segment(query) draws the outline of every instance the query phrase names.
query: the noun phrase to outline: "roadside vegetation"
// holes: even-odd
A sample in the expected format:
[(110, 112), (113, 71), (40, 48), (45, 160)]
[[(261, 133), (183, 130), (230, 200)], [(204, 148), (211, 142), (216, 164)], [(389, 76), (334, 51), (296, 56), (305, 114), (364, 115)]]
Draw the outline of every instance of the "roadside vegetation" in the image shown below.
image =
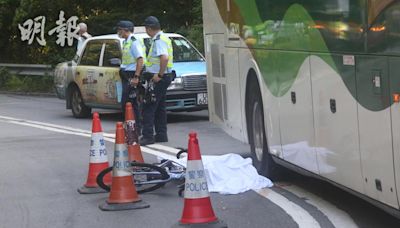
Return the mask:
[[(57, 39), (57, 33), (51, 36), (47, 33), (58, 25), (56, 24), (62, 10), (66, 21), (73, 16), (79, 17), (77, 23), (82, 22), (88, 24), (88, 31), (92, 36), (115, 33), (114, 27), (119, 20), (132, 20), (137, 26), (141, 25), (147, 16), (152, 15), (159, 18), (164, 31), (179, 33), (186, 37), (203, 53), (203, 32), (201, 0), (172, 0), (168, 1), (150, 0), (119, 0), (117, 5), (115, 0), (94, 1), (66, 0), (53, 1), (43, 0), (0, 0), (0, 54), (0, 63), (35, 64), (44, 64), (54, 66), (58, 63), (71, 60), (75, 55), (77, 40), (75, 40), (72, 46), (64, 45), (63, 47), (56, 43)], [(0, 91), (8, 90), (17, 91), (36, 91), (40, 90), (51, 91), (52, 85), (52, 77), (20, 76), (13, 75), (0, 68)], [(40, 31), (35, 36), (32, 43), (28, 45), (28, 40), (22, 40), (22, 35), (19, 26), (30, 20), (35, 23), (39, 21), (34, 18), (45, 16), (44, 35), (47, 44), (43, 46), (36, 41), (40, 36)]]
[(33, 76), (15, 75), (10, 73), (4, 68), (0, 68), (0, 91), (14, 92), (27, 93), (47, 93), (52, 94), (54, 93), (53, 84), (53, 77), (49, 76)]
[[(132, 20), (136, 26), (142, 25), (146, 17), (150, 15), (158, 17), (164, 31), (180, 33), (185, 36), (201, 51), (203, 51), (203, 33), (201, 0), (172, 0), (168, 1), (150, 0), (119, 0), (117, 5), (115, 0), (94, 1), (64, 0), (53, 1), (43, 0), (0, 0), (0, 50), (2, 54), (0, 56), (0, 63), (50, 64), (55, 65), (60, 62), (71, 60), (75, 53), (77, 41), (75, 39), (72, 46), (66, 45), (63, 47), (56, 43), (57, 38), (57, 34), (50, 36), (48, 33), (51, 29), (57, 26), (56, 22), (59, 21), (60, 11), (63, 11), (65, 20), (73, 16), (78, 16), (78, 22), (85, 22), (88, 26), (88, 31), (92, 36), (107, 34), (116, 33), (114, 27), (119, 20)], [(18, 25), (22, 25), (28, 20), (33, 20), (39, 16), (45, 16), (45, 22), (44, 35), (46, 42), (46, 46), (41, 46), (34, 38), (32, 43), (28, 45), (28, 41), (22, 41), (22, 36)], [(40, 37), (40, 32), (35, 37)]]

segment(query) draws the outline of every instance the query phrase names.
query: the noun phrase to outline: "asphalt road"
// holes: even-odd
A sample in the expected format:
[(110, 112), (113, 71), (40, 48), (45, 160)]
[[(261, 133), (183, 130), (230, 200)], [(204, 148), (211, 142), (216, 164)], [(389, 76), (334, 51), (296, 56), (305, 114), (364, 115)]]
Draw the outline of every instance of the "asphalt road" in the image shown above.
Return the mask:
[[(170, 227), (180, 219), (184, 200), (177, 195), (177, 183), (169, 183), (163, 188), (153, 192), (139, 195), (141, 199), (150, 204), (150, 208), (131, 211), (105, 212), (99, 210), (98, 206), (106, 200), (108, 194), (81, 195), (75, 190), (85, 183), (87, 173), (89, 144), (91, 125), (91, 119), (75, 119), (65, 105), (64, 101), (51, 97), (34, 97), (0, 94), (0, 212), (0, 227), (162, 227)], [(303, 227), (342, 227), (391, 228), (400, 227), (400, 221), (358, 198), (324, 182), (288, 172), (282, 181), (275, 183), (275, 187), (257, 192), (251, 191), (235, 195), (211, 194), (214, 213), (231, 227), (278, 227), (282, 228)], [(219, 155), (229, 153), (238, 153), (245, 157), (249, 156), (249, 146), (233, 139), (208, 121), (207, 111), (189, 113), (172, 113), (168, 115), (169, 142), (163, 145), (171, 147), (187, 147), (188, 133), (193, 130), (198, 133), (201, 152), (205, 155)], [(115, 132), (115, 122), (122, 120), (119, 114), (109, 110), (99, 110), (104, 132), (111, 135)], [(145, 161), (155, 161), (155, 156), (144, 152)], [(106, 141), (108, 152), (113, 150), (113, 143)], [(111, 162), (113, 153), (108, 153)]]

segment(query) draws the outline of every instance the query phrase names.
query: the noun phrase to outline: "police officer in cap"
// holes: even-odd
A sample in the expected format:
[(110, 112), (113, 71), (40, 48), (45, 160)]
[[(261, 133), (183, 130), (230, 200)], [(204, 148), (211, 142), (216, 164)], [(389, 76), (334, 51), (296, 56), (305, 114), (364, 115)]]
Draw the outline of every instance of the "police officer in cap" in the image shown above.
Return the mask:
[(117, 25), (117, 31), (119, 37), (124, 39), (122, 49), (122, 62), (120, 68), (120, 75), (122, 83), (122, 95), (121, 102), (123, 114), (125, 114), (125, 105), (127, 102), (131, 102), (133, 106), (135, 114), (136, 119), (136, 123), (140, 133), (141, 125), (140, 104), (138, 100), (138, 93), (137, 89), (139, 81), (139, 78), (142, 72), (145, 60), (146, 48), (143, 39), (134, 36), (133, 32), (134, 28), (134, 24), (130, 21), (119, 21)]
[[(167, 89), (171, 82), (172, 78), (173, 56), (173, 52), (171, 40), (161, 31), (159, 20), (155, 16), (150, 16), (145, 19), (144, 23), (147, 33), (151, 38), (151, 45), (147, 57), (145, 76), (150, 79), (155, 86), (154, 91), (155, 99), (150, 102), (144, 102), (143, 107), (143, 124), (142, 137), (139, 144), (144, 145), (151, 144), (155, 142), (168, 142), (167, 129), (166, 98)], [(154, 135), (154, 128), (155, 130), (155, 138)]]

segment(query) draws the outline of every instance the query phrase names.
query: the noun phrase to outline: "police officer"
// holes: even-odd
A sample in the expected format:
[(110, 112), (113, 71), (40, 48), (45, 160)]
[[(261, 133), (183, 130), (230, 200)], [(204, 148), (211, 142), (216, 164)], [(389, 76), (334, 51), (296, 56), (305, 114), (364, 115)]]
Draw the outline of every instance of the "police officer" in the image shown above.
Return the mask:
[(139, 82), (139, 78), (142, 72), (145, 60), (146, 47), (145, 47), (143, 39), (134, 36), (133, 32), (134, 28), (133, 22), (129, 21), (118, 21), (117, 28), (118, 36), (124, 39), (123, 41), (122, 54), (122, 62), (120, 68), (120, 75), (122, 83), (122, 95), (121, 102), (123, 114), (125, 114), (125, 105), (127, 102), (131, 102), (133, 106), (135, 114), (137, 127), (139, 128), (139, 136), (140, 134), (141, 124), (140, 105), (137, 96), (137, 87)]
[[(171, 40), (161, 31), (159, 20), (155, 16), (150, 16), (145, 19), (144, 23), (147, 33), (151, 38), (151, 45), (147, 57), (145, 76), (150, 79), (151, 83), (154, 83), (154, 94), (155, 98), (143, 103), (143, 124), (142, 137), (139, 144), (144, 145), (151, 144), (155, 142), (168, 142), (167, 129), (166, 100), (166, 95), (167, 89), (171, 82), (172, 78), (171, 76), (173, 64), (173, 52)], [(154, 135), (154, 128), (155, 130), (155, 138)]]

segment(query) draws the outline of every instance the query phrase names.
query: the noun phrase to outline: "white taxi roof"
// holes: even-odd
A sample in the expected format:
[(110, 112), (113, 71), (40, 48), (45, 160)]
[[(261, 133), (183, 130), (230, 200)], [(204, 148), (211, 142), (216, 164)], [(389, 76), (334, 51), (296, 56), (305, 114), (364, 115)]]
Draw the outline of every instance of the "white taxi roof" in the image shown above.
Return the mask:
[[(119, 38), (117, 34), (107, 34), (109, 35), (105, 35), (95, 36), (87, 39), (87, 41), (93, 40), (106, 39), (117, 39), (124, 40), (121, 38)], [(135, 36), (142, 38), (151, 38), (146, 34), (148, 33), (134, 33)], [(174, 33), (163, 33), (169, 37), (183, 37), (182, 35)]]
[[(92, 40), (98, 40), (111, 39), (115, 39), (120, 40), (120, 41), (122, 45), (123, 38), (118, 37), (118, 35), (116, 34), (110, 34), (106, 35), (94, 36), (93, 37), (86, 39), (84, 44), (83, 47), (87, 47), (86, 46), (86, 43)], [(151, 38), (147, 34), (142, 28), (145, 28), (142, 26), (138, 27), (135, 27), (135, 30), (133, 31), (137, 31), (134, 35), (141, 38)], [(169, 37), (183, 37), (182, 35), (174, 33), (163, 33)], [(83, 48), (77, 53), (79, 56), (83, 53), (80, 53), (85, 49)]]

